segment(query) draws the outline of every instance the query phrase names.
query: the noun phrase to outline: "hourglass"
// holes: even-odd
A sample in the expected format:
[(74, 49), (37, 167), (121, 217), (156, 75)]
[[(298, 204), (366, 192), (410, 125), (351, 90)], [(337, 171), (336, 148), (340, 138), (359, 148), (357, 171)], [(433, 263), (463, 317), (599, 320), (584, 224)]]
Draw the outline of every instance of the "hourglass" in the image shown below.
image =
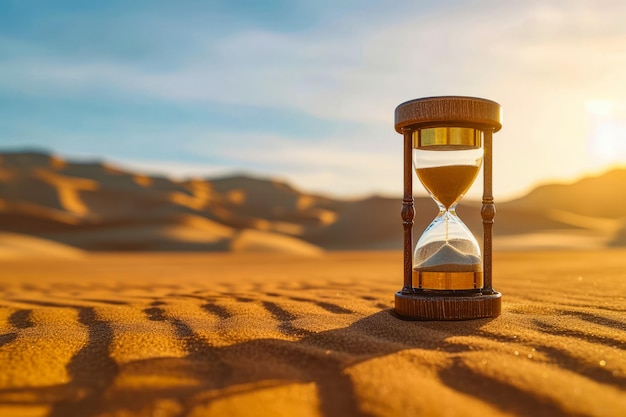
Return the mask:
[[(448, 96), (423, 98), (402, 103), (395, 110), (395, 130), (404, 135), (404, 195), (402, 213), (404, 229), (404, 287), (395, 296), (395, 311), (405, 318), (423, 320), (459, 320), (499, 316), (501, 307), (501, 294), (492, 289), (492, 227), (495, 214), (492, 192), (492, 133), (501, 129), (501, 109), (499, 104), (485, 99), (469, 97)], [(482, 164), (484, 176), (481, 216), (483, 221), (483, 254), (477, 240), (456, 213), (456, 206), (474, 182), (479, 173)], [(439, 213), (421, 235), (413, 250), (412, 233), (414, 211), (412, 182), (413, 168), (422, 184), (438, 207)]]

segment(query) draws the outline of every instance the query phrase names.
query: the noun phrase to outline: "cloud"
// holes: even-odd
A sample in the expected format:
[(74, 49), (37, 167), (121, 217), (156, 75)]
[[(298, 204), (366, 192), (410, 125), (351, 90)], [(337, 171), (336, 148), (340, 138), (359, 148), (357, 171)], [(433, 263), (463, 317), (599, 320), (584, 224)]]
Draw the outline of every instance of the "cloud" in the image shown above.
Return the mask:
[[(603, 75), (619, 76), (619, 64), (624, 64), (623, 51), (624, 31), (616, 26), (616, 14), (600, 8), (589, 9), (574, 1), (566, 10), (539, 2), (503, 6), (494, 2), (487, 2), (489, 8), (436, 9), (426, 13), (407, 14), (379, 23), (360, 26), (358, 17), (337, 21), (307, 31), (291, 33), (252, 29), (209, 38), (202, 47), (164, 68), (140, 62), (93, 59), (69, 60), (62, 56), (54, 57), (37, 55), (5, 60), (2, 67), (3, 78), (24, 89), (73, 93), (115, 89), (121, 94), (135, 94), (179, 101), (207, 101), (234, 104), (296, 109), (322, 119), (390, 123), (390, 109), (405, 99), (432, 94), (491, 94), (507, 83), (525, 80), (526, 87), (542, 88), (584, 80), (606, 87)], [(192, 39), (192, 44), (201, 45), (200, 39)], [(207, 35), (199, 32), (192, 35), (200, 38)]]
[(285, 177), (286, 173), (300, 187), (309, 190), (355, 196), (373, 192), (388, 193), (390, 189), (401, 189), (401, 157), (398, 153), (402, 148), (401, 139), (392, 134), (377, 141), (360, 140), (358, 135), (348, 138), (342, 136), (313, 138), (305, 141), (295, 141), (291, 138), (274, 135), (235, 134), (230, 132), (212, 132), (209, 136), (215, 139), (211, 141), (191, 141), (185, 144), (186, 149), (198, 155), (217, 158), (249, 172), (261, 173), (270, 176)]
[[(229, 130), (207, 124), (184, 130), (180, 125), (164, 130), (163, 139), (187, 144), (187, 154), (200, 154), (218, 166), (243, 166), (300, 179), (313, 187), (316, 180), (335, 189), (349, 189), (370, 182), (372, 189), (393, 189), (397, 181), (396, 174), (385, 176), (394, 170), (400, 149), (394, 148), (393, 109), (404, 100), (431, 95), (454, 94), (484, 96), (504, 105), (505, 125), (496, 142), (496, 164), (501, 176), (495, 179), (502, 189), (522, 187), (548, 176), (571, 175), (585, 165), (585, 143), (590, 128), (584, 105), (590, 99), (619, 100), (626, 98), (626, 85), (623, 81), (626, 3), (617, 1), (550, 1), (504, 2), (479, 0), (467, 2), (407, 3), (384, 9), (382, 5), (333, 16), (331, 12), (316, 14), (316, 21), (298, 30), (268, 25), (234, 25), (235, 29), (222, 32), (204, 28), (195, 21), (186, 28), (184, 13), (137, 22), (146, 33), (160, 33), (145, 59), (129, 59), (109, 44), (107, 53), (90, 53), (73, 54), (31, 39), (0, 39), (0, 90), (47, 97), (71, 96), (88, 101), (114, 96), (121, 104), (126, 99), (152, 100), (192, 109), (220, 105), (235, 113), (244, 108), (265, 108), (284, 113), (286, 119), (300, 113), (309, 117), (300, 130), (307, 133), (312, 123), (328, 123), (328, 129), (303, 136), (298, 131), (300, 121), (291, 123), (288, 135), (277, 116), (270, 127), (259, 129), (244, 117)], [(159, 50), (159, 42), (171, 35), (180, 45), (178, 53), (173, 42)], [(568, 149), (568, 157), (556, 164), (553, 157)], [(122, 25), (122, 34), (131, 38), (138, 35)], [(528, 161), (533, 159), (540, 169), (528, 172)], [(152, 39), (144, 35), (141, 42)]]

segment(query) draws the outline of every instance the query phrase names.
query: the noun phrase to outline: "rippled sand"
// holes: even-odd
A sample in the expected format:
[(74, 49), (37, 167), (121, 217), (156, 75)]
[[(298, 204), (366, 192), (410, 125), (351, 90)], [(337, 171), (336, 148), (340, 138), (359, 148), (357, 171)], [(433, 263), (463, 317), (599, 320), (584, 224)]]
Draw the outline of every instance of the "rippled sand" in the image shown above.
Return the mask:
[(495, 254), (494, 284), (503, 294), (503, 315), (497, 319), (462, 322), (412, 322), (399, 320), (392, 313), (393, 294), (402, 284), (401, 254), (397, 252), (330, 253), (315, 257), (231, 254), (116, 254), (88, 255), (76, 259), (3, 261), (0, 276), (0, 416), (330, 416), (513, 416), (626, 416), (626, 250), (599, 251), (511, 252)]

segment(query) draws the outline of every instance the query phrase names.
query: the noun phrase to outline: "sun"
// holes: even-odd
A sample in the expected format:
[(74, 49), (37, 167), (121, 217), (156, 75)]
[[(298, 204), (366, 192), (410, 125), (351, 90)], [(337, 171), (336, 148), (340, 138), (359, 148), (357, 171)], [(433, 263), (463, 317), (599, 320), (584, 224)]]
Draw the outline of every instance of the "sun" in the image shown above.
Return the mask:
[(590, 128), (587, 142), (589, 154), (592, 163), (599, 167), (605, 167), (617, 165), (626, 165), (626, 101), (600, 100), (591, 100), (586, 103), (587, 112), (590, 122)]

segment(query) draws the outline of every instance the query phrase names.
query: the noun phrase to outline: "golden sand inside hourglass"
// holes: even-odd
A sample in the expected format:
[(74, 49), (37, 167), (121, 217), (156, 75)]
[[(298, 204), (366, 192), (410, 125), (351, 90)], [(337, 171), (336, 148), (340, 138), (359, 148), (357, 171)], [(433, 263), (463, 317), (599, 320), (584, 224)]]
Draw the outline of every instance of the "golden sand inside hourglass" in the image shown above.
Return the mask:
[[(423, 261), (419, 265), (415, 265), (413, 273), (413, 286), (419, 288), (449, 290), (474, 289), (483, 287), (483, 276), (481, 260), (479, 256), (473, 255), (471, 247), (465, 247), (468, 242), (461, 240), (451, 240), (447, 242), (436, 242), (421, 249)], [(473, 165), (445, 165), (440, 166), (416, 169), (418, 177), (425, 187), (447, 210), (471, 187), (479, 171), (479, 166)]]
[(483, 275), (481, 257), (470, 253), (471, 249), (471, 242), (459, 239), (452, 239), (447, 242), (436, 242), (426, 245), (420, 249), (423, 261), (413, 269), (413, 286), (417, 288), (447, 290), (457, 290), (483, 288)]
[(438, 201), (448, 209), (456, 202), (459, 197), (466, 193), (473, 183), (479, 171), (480, 167), (475, 165), (446, 165), (444, 166), (437, 166), (425, 168), (417, 168), (416, 171), (418, 177), (424, 186), (433, 196)]

